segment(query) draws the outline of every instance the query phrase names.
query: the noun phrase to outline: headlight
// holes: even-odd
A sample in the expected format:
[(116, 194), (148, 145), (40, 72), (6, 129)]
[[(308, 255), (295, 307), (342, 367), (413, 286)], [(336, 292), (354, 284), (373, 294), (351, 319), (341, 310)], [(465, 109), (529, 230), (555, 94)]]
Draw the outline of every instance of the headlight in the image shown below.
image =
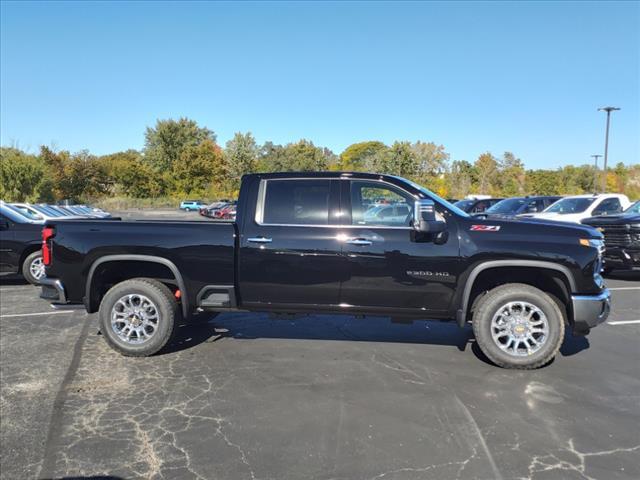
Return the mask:
[(605, 245), (603, 239), (580, 239), (579, 241), (580, 245), (592, 247), (597, 249), (597, 257), (594, 263), (594, 268), (593, 273), (596, 284), (600, 287), (605, 283), (600, 273), (602, 272), (603, 268), (603, 257)]
[(603, 249), (604, 247), (604, 241), (601, 239), (579, 239), (579, 243), (584, 246), (589, 246), (593, 247), (598, 248), (599, 251)]

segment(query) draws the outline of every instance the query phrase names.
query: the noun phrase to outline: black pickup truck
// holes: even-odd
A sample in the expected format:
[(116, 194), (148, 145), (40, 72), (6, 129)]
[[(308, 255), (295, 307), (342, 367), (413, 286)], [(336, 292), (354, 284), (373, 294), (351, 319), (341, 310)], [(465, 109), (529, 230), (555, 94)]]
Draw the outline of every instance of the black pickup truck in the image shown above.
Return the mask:
[(613, 270), (640, 270), (640, 200), (620, 214), (597, 216), (584, 219), (581, 223), (595, 227), (604, 234), (605, 246), (603, 272), (607, 273)]
[(180, 317), (187, 318), (197, 310), (290, 313), (331, 313), (388, 316), (394, 320), (435, 319), (456, 321), (461, 327), (471, 321), (479, 347), (496, 365), (514, 368), (534, 368), (548, 363), (562, 343), (566, 326), (581, 335), (607, 318), (611, 299), (601, 277), (602, 235), (592, 227), (526, 219), (475, 219), (419, 185), (396, 176), (335, 172), (254, 174), (243, 177), (235, 222), (213, 222), (163, 221), (103, 222), (87, 220), (48, 222), (43, 230), (43, 252), (47, 270), (41, 295), (55, 303), (84, 303), (87, 312), (99, 312), (101, 330), (108, 344), (125, 355), (144, 356), (157, 352), (168, 342)]

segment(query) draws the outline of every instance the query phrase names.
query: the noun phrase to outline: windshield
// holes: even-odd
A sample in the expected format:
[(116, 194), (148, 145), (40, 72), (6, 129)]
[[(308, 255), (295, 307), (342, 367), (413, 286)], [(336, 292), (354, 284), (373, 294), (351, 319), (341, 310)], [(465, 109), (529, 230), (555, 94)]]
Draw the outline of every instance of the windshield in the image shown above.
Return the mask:
[(36, 205), (34, 205), (31, 207), (39, 212), (41, 212), (50, 217), (61, 217), (65, 215), (53, 209), (48, 206)]
[(525, 203), (525, 198), (512, 198), (499, 201), (488, 209), (487, 209), (485, 213), (490, 214), (516, 214)]
[(458, 204), (461, 202), (456, 202), (456, 204), (452, 204), (446, 200), (440, 197), (426, 188), (412, 181), (405, 179), (401, 177), (396, 178), (400, 178), (419, 190), (425, 195), (435, 200), (444, 206), (448, 209), (461, 216), (466, 217), (470, 217), (470, 215), (463, 210), (459, 208)]
[(26, 208), (21, 206), (11, 205), (7, 205), (7, 207), (16, 211), (28, 219), (37, 221), (44, 220), (42, 216)]
[(581, 213), (588, 209), (591, 204), (595, 201), (595, 198), (575, 197), (573, 198), (566, 198), (558, 201), (546, 209), (545, 212), (557, 213), (560, 214), (570, 214)]
[(628, 208), (624, 213), (636, 213), (640, 214), (640, 201), (637, 201)]

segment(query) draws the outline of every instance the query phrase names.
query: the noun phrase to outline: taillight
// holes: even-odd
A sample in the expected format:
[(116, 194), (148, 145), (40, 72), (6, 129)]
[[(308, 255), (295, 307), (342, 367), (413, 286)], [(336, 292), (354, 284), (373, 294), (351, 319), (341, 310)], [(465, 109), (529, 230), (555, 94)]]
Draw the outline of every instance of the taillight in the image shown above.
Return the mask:
[(53, 227), (44, 227), (42, 231), (42, 250), (43, 262), (46, 266), (50, 265), (51, 261), (51, 250), (48, 241), (51, 238), (55, 236), (55, 231)]

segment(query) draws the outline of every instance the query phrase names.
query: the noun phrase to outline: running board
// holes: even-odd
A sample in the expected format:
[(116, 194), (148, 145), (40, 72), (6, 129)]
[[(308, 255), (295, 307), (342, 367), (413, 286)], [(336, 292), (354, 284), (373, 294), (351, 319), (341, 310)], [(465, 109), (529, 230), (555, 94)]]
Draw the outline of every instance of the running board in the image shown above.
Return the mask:
[(236, 308), (236, 301), (235, 290), (233, 286), (225, 285), (207, 285), (201, 289), (197, 296), (196, 302), (198, 307), (205, 309), (208, 308)]

